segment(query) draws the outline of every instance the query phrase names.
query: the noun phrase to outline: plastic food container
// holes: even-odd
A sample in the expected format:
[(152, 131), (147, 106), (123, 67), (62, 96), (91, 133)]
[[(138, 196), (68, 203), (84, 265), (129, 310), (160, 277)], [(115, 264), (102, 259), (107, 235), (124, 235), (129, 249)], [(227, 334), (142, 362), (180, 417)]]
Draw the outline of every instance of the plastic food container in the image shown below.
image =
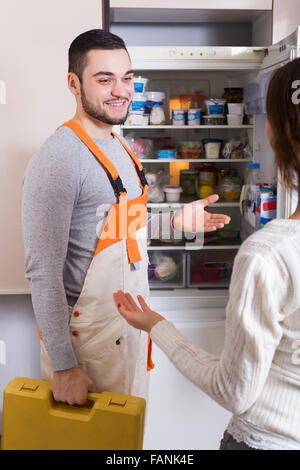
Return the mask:
[(200, 95), (196, 94), (183, 94), (179, 96), (180, 102), (180, 108), (184, 109), (184, 110), (188, 111), (188, 109), (195, 108), (200, 109), (205, 112), (205, 105), (204, 100), (206, 100), (207, 96)]
[(222, 140), (218, 139), (204, 139), (202, 140), (205, 150), (205, 152), (206, 158), (217, 159), (218, 157), (219, 159)]
[(148, 273), (149, 285), (151, 289), (156, 288), (162, 289), (165, 288), (185, 288), (186, 268), (186, 255), (178, 251), (166, 250), (164, 251), (156, 250), (149, 252), (149, 258)]
[(233, 115), (243, 115), (244, 113), (244, 104), (242, 103), (229, 103), (227, 104), (228, 108), (228, 114)]
[(221, 145), (221, 142), (209, 142), (205, 144), (205, 150), (206, 158), (209, 159), (215, 159), (219, 158)]
[(201, 117), (201, 110), (199, 109), (189, 109), (187, 113), (187, 123), (192, 126), (195, 125), (200, 125)]
[(187, 142), (182, 142), (180, 146), (179, 147), (179, 151), (182, 159), (188, 159), (195, 158), (193, 159), (199, 158), (201, 157), (202, 149), (201, 143), (197, 141), (185, 141)]
[(165, 116), (162, 102), (157, 102), (159, 103), (155, 103), (152, 108), (150, 114), (149, 124), (152, 125), (164, 125), (165, 123)]
[(185, 110), (181, 109), (173, 109), (172, 112), (172, 124), (175, 125), (179, 126), (180, 125), (185, 125)]
[(144, 93), (148, 80), (147, 78), (144, 78), (140, 76), (136, 77), (134, 77), (134, 92), (137, 93)]
[(188, 148), (186, 149), (182, 149), (181, 152), (181, 158), (184, 159), (199, 159), (201, 156), (201, 149), (198, 149)]
[(156, 154), (158, 159), (165, 159), (163, 158), (170, 159), (175, 159), (176, 157), (176, 151), (172, 149), (165, 149), (163, 150), (158, 150)]
[(180, 196), (182, 191), (182, 188), (179, 186), (173, 185), (168, 185), (164, 187), (164, 191), (166, 194), (166, 198), (167, 202), (177, 202), (180, 200)]
[(145, 92), (146, 98), (146, 107), (145, 112), (146, 114), (150, 114), (151, 110), (156, 103), (164, 103), (165, 98), (166, 96), (164, 92), (160, 92), (149, 91)]
[(146, 106), (146, 103), (147, 99), (145, 94), (139, 93), (135, 93), (133, 96), (133, 98), (130, 107), (130, 112), (136, 114), (144, 114)]
[(226, 124), (226, 117), (223, 115), (204, 115), (203, 118), (203, 124), (212, 126), (213, 125), (222, 125)]
[(149, 115), (142, 114), (138, 114), (130, 112), (126, 120), (125, 125), (134, 126), (134, 125), (139, 126), (144, 126), (149, 125)]
[(204, 288), (209, 287), (227, 287), (229, 284), (232, 271), (233, 261), (237, 251), (235, 250), (230, 250), (226, 252), (219, 250), (200, 250), (199, 252), (189, 253), (187, 256), (187, 287), (200, 287)]
[(219, 114), (224, 114), (224, 110), (226, 102), (226, 100), (222, 99), (208, 99), (210, 100), (205, 100), (205, 103), (207, 108), (207, 112), (209, 115), (214, 114), (221, 115)]
[(227, 114), (227, 122), (229, 126), (239, 126), (243, 124), (243, 115), (229, 114)]

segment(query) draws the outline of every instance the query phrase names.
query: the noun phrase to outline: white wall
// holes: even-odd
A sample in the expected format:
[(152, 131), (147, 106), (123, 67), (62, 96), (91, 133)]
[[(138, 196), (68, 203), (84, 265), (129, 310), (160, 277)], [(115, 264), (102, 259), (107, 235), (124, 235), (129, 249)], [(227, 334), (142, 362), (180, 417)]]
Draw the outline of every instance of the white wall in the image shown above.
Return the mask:
[(0, 105), (0, 208), (1, 220), (0, 243), (0, 289), (21, 288), (26, 286), (23, 265), (24, 255), (21, 228), (21, 202), (22, 180), (25, 168), (32, 155), (49, 135), (53, 133), (58, 125), (71, 118), (75, 109), (75, 100), (67, 88), (68, 47), (73, 39), (83, 31), (102, 26), (102, 7), (101, 0), (90, 0), (86, 4), (79, 0), (53, 0), (48, 2), (39, 0), (1, 0), (0, 27), (0, 79), (6, 82), (6, 105)]
[[(53, 133), (58, 125), (72, 117), (75, 110), (74, 98), (67, 89), (67, 57), (69, 44), (77, 35), (86, 30), (102, 27), (102, 0), (90, 0), (86, 2), (79, 0), (52, 0), (47, 2), (39, 0), (1, 0), (0, 29), (0, 79), (5, 81), (7, 90), (6, 105), (0, 105), (0, 213), (1, 219), (0, 234), (0, 288), (24, 287), (24, 255), (21, 228), (21, 203), (22, 181), (25, 168), (32, 155), (49, 135)], [(1, 354), (0, 371), (0, 419), (2, 407), (2, 393), (9, 380), (16, 376), (39, 377), (39, 342), (36, 331), (30, 296), (0, 295), (0, 338), (2, 349), (4, 341), (6, 348), (6, 364)]]
[(273, 43), (277, 42), (289, 35), (300, 25), (300, 4), (299, 0), (274, 0), (273, 5)]

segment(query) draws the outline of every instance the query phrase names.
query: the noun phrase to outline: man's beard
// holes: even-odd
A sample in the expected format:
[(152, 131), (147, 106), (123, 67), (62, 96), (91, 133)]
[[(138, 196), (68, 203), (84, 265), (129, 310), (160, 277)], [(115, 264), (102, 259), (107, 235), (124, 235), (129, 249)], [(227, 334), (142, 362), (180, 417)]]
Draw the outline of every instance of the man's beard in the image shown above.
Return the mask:
[(84, 110), (88, 115), (97, 120), (107, 124), (114, 125), (124, 124), (127, 118), (129, 110), (129, 105), (125, 116), (126, 117), (118, 118), (114, 119), (109, 117), (105, 112), (102, 113), (87, 100), (82, 84), (81, 86), (81, 100), (82, 106)]

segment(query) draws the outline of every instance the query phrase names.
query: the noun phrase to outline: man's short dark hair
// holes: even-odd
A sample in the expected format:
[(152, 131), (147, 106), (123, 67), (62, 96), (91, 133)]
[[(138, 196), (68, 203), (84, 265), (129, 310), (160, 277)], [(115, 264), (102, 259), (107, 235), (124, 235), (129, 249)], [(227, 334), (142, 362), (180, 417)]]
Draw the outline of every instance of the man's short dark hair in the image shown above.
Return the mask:
[(69, 48), (69, 65), (68, 72), (76, 73), (81, 83), (83, 71), (87, 64), (87, 53), (92, 50), (106, 50), (123, 49), (127, 51), (124, 41), (118, 36), (109, 32), (99, 29), (94, 29), (83, 33), (74, 39)]

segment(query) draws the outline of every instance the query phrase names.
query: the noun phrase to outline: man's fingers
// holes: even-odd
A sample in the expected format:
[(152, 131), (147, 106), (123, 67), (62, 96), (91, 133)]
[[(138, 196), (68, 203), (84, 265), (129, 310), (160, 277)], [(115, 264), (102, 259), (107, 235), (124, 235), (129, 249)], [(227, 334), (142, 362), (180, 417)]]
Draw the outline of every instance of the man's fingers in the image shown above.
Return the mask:
[(202, 206), (206, 207), (205, 206), (215, 203), (219, 198), (220, 197), (216, 194), (212, 194), (214, 195), (211, 195), (206, 198), (200, 200), (202, 205)]
[(230, 222), (231, 218), (228, 216), (221, 214), (214, 214), (210, 213), (210, 217), (209, 221), (212, 223), (213, 222), (227, 224)]
[(90, 381), (88, 385), (88, 391), (94, 393), (96, 393), (97, 392), (96, 387), (94, 383), (95, 382)]

